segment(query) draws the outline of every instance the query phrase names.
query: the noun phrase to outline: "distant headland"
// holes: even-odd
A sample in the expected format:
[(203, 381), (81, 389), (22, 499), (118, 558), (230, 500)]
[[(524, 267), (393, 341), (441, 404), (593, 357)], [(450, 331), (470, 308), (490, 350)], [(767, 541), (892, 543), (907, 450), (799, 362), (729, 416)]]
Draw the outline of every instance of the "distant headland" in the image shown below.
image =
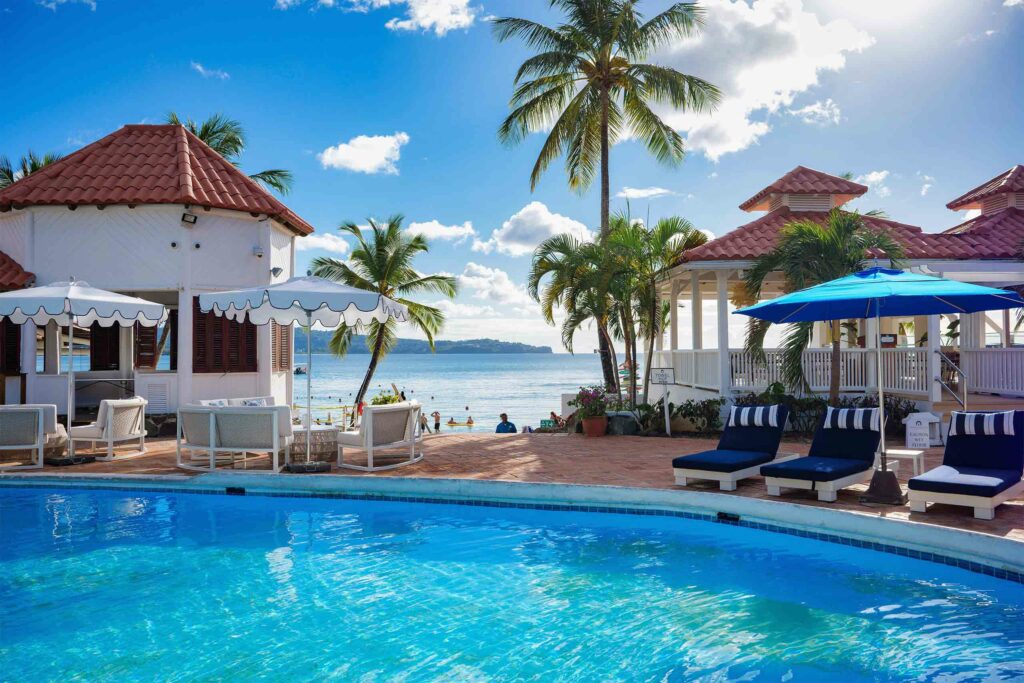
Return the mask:
[[(435, 352), (441, 354), (485, 354), (518, 353), (552, 354), (552, 349), (548, 346), (535, 346), (521, 343), (488, 339), (474, 339), (470, 340), (435, 340)], [(399, 339), (391, 354), (423, 354), (431, 352), (428, 344), (425, 340), (409, 339)], [(333, 332), (313, 330), (311, 350), (315, 353), (330, 353), (329, 342)], [(356, 354), (369, 354), (364, 335), (355, 335), (350, 346), (349, 353)], [(297, 331), (295, 335), (294, 350), (296, 354), (306, 353), (306, 335), (301, 331)]]

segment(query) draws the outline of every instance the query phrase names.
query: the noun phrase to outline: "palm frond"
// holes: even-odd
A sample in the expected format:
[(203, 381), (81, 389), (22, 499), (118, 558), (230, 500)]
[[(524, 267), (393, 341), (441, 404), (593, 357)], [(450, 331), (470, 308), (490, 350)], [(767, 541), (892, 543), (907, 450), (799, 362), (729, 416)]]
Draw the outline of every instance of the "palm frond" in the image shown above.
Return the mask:
[(270, 169), (248, 175), (251, 179), (264, 186), (274, 190), (283, 195), (287, 195), (291, 190), (293, 183), (293, 174), (289, 171), (282, 169)]

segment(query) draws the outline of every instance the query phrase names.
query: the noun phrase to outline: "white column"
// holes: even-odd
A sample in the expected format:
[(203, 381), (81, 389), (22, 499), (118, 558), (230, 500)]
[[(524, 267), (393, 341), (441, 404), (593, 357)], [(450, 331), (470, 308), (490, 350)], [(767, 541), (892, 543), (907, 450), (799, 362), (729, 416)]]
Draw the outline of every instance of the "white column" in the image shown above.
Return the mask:
[(674, 280), (671, 284), (670, 297), (670, 349), (675, 350), (679, 349), (678, 332), (679, 315), (678, 308), (679, 286), (678, 281)]
[(703, 303), (700, 288), (699, 273), (695, 272), (691, 275), (691, 290), (690, 299), (691, 305), (692, 347), (695, 351), (701, 349), (703, 345), (702, 336), (703, 326), (702, 317)]
[[(263, 396), (272, 395), (272, 345), (271, 324), (257, 326), (257, 395)], [(271, 232), (273, 223), (269, 220), (260, 223), (259, 245), (265, 256), (261, 259), (257, 259), (254, 267), (257, 271), (256, 285), (271, 285), (272, 277), (270, 272), (272, 256)], [(290, 397), (283, 397), (279, 396), (274, 399), (290, 403)]]
[(716, 275), (717, 279), (717, 328), (719, 369), (720, 379), (719, 384), (721, 397), (727, 397), (731, 392), (731, 362), (729, 350), (729, 322), (728, 299), (728, 271), (718, 271)]
[(1005, 308), (1002, 312), (1002, 344), (1003, 348), (1010, 348), (1012, 344), (1011, 333), (1010, 310)]
[[(927, 317), (927, 373), (929, 392), (929, 400), (934, 403), (942, 400), (942, 388), (940, 384), (941, 363), (938, 353), (941, 347), (940, 315), (932, 315)], [(918, 333), (915, 324), (915, 335)]]
[[(655, 332), (653, 349), (659, 352), (663, 350), (664, 342), (664, 329), (659, 329)], [(661, 319), (660, 315), (662, 299), (658, 296), (656, 291), (655, 304), (655, 310), (658, 311), (658, 315), (659, 325)]]
[(177, 364), (178, 394), (178, 405), (186, 405), (193, 402), (193, 287), (191, 262), (196, 236), (195, 229), (183, 227), (180, 230), (181, 258), (181, 286), (178, 297)]

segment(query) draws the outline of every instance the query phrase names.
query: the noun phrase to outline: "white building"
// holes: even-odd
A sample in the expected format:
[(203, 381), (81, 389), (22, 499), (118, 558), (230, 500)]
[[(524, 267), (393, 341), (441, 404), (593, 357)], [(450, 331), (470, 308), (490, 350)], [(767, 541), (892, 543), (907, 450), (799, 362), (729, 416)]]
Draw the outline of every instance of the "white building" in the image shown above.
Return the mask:
[[(293, 276), (296, 238), (314, 231), (310, 225), (180, 125), (128, 125), (0, 191), (0, 289), (75, 278), (96, 286), (162, 303), (170, 309), (169, 323), (157, 330), (109, 328), (75, 331), (78, 408), (95, 405), (100, 398), (127, 393), (146, 397), (151, 414), (174, 412), (178, 405), (206, 398), (273, 394), (278, 402), (290, 402), (292, 391), (292, 336), (289, 328), (234, 323), (196, 310), (199, 293), (268, 284)], [(66, 377), (58, 371), (63, 330), (13, 326), (4, 320), (0, 356), (0, 403), (57, 403), (59, 412), (66, 411)]]
[[(774, 248), (780, 228), (796, 219), (825, 224), (828, 212), (867, 192), (867, 187), (842, 178), (799, 166), (739, 205), (744, 211), (764, 213), (760, 217), (686, 253), (685, 260), (671, 269), (661, 283), (660, 296), (671, 302), (668, 339), (656, 338), (655, 367), (674, 368), (675, 385), (670, 387), (673, 402), (687, 398), (730, 397), (738, 393), (760, 391), (780, 378), (781, 351), (766, 347), (767, 364), (758, 364), (743, 350), (744, 335), (729, 325), (737, 285), (758, 256)], [(1001, 404), (993, 396), (1024, 398), (1024, 349), (1013, 344), (1014, 311), (960, 316), (923, 316), (904, 320), (883, 318), (883, 380), (887, 393), (915, 399), (924, 407), (942, 410), (954, 406), (965, 385), (975, 394), (969, 402), (976, 408)], [(1018, 165), (947, 204), (951, 210), (978, 210), (979, 216), (942, 232), (928, 233), (918, 227), (868, 215), (863, 219), (869, 228), (888, 232), (904, 246), (906, 268), (957, 280), (998, 287), (1024, 286), (1024, 166)], [(875, 388), (874, 320), (856, 320), (847, 325), (842, 341), (841, 384), (844, 392), (859, 393)], [(817, 329), (802, 366), (812, 391), (827, 392), (831, 362), (824, 322)], [(763, 290), (767, 299), (782, 294), (782, 276), (777, 273)], [(664, 391), (655, 387), (651, 398), (658, 399)], [(713, 327), (713, 337), (704, 328)]]

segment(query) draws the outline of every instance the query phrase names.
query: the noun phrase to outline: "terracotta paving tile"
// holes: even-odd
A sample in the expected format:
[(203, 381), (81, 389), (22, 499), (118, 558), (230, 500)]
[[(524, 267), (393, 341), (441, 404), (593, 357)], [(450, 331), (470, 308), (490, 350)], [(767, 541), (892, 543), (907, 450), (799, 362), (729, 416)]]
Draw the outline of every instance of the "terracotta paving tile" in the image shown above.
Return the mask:
[[(566, 435), (466, 433), (426, 437), (423, 462), (388, 472), (366, 473), (334, 469), (335, 474), (376, 477), (459, 478), (489, 480), (623, 486), (644, 488), (675, 489), (671, 458), (716, 447), (717, 439), (691, 438), (608, 437), (597, 439)], [(908, 507), (868, 507), (858, 503), (864, 484), (841, 491), (837, 503), (819, 503), (809, 491), (791, 491), (776, 499), (768, 496), (761, 477), (741, 481), (736, 492), (720, 492), (713, 483), (691, 485), (694, 490), (836, 508), (864, 515), (902, 519), (974, 531), (1024, 541), (1024, 500), (1014, 500), (998, 508), (995, 521), (974, 520), (970, 508), (933, 505), (926, 514), (911, 513)], [(111, 473), (156, 475), (165, 474), (192, 474), (175, 468), (174, 439), (147, 440), (148, 455), (114, 462), (99, 462), (67, 468), (45, 468), (45, 474)], [(807, 441), (784, 441), (779, 451), (806, 454), (809, 445)], [(926, 469), (941, 463), (942, 448), (932, 448), (925, 452)], [(904, 484), (912, 473), (909, 460), (900, 462), (899, 478)], [(250, 469), (268, 469), (267, 459), (256, 460), (246, 466)]]

